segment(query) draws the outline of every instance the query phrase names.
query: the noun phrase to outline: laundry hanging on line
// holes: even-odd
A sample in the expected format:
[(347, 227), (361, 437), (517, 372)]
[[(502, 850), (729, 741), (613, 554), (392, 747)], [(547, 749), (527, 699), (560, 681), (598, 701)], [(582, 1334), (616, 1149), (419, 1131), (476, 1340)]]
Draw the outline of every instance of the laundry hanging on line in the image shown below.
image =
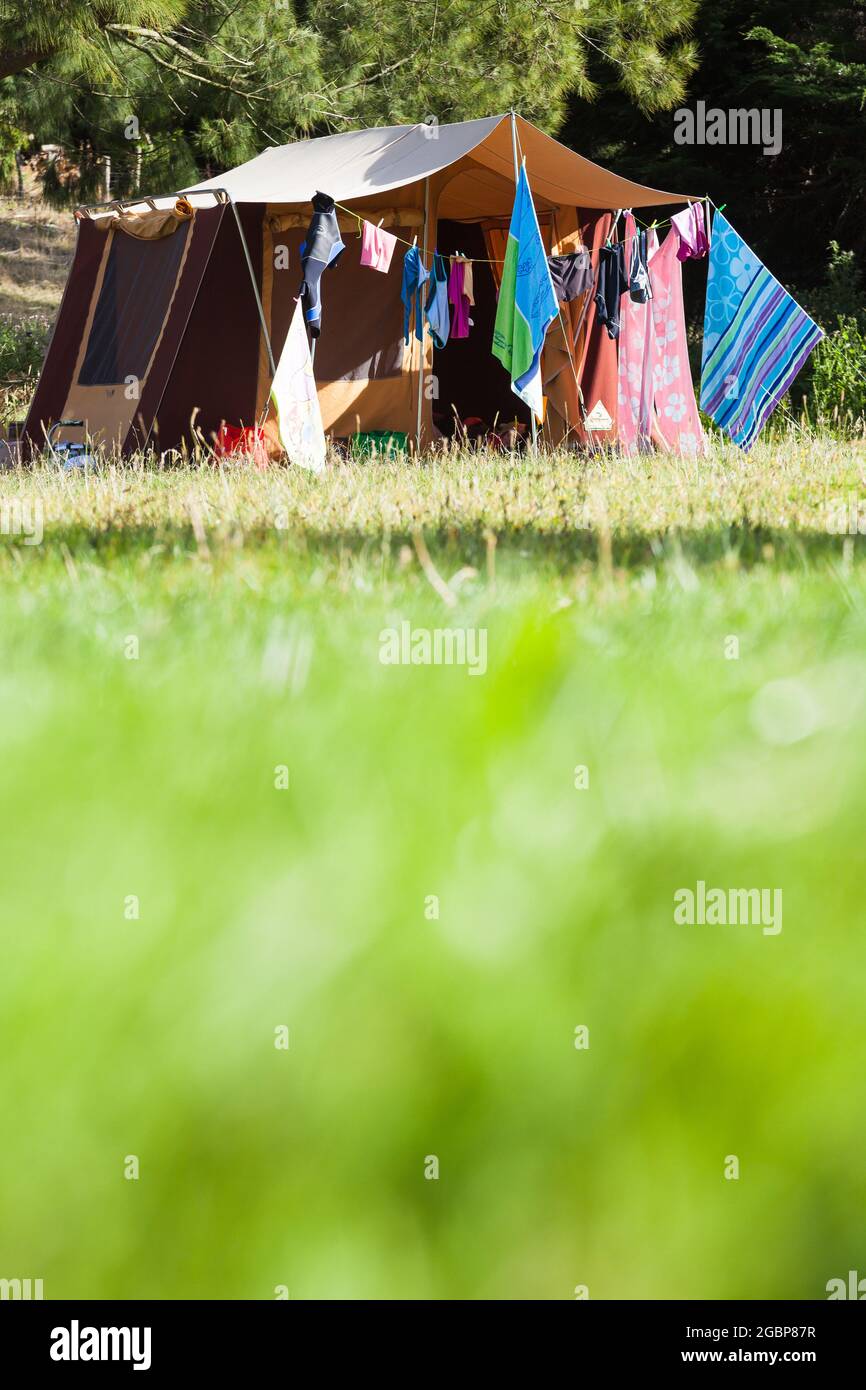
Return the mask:
[(361, 237), (362, 243), (361, 247), (360, 264), (384, 273), (389, 271), (394, 252), (397, 245), (397, 238), (392, 234), (366, 220), (362, 220)]
[(313, 214), (301, 252), (301, 263), (303, 276), (300, 292), (304, 305), (304, 316), (313, 338), (319, 337), (321, 329), (321, 313), (320, 282), (325, 269), (336, 264), (345, 247), (340, 235), (334, 200), (326, 194), (316, 192), (312, 201)]
[(617, 339), (620, 329), (620, 303), (622, 296), (628, 288), (628, 276), (626, 271), (624, 243), (620, 242), (600, 247), (598, 273), (595, 297), (598, 322), (606, 327), (609, 338)]
[(325, 466), (326, 444), (309, 346), (303, 324), (300, 299), (296, 305), (271, 387), (268, 414), (275, 423), (279, 440), (291, 463), (304, 467), (315, 473), (321, 473)]
[(703, 455), (707, 449), (697, 405), (689, 360), (682, 285), (682, 264), (678, 256), (679, 240), (671, 229), (650, 263), (653, 296), (648, 305), (652, 326), (650, 369), (652, 373), (653, 405), (652, 433), (654, 441), (663, 448), (683, 456)]
[(469, 336), (469, 330), (472, 323), (469, 312), (470, 306), (474, 305), (474, 291), (471, 262), (462, 257), (452, 257), (448, 286), (448, 297), (453, 309), (451, 327), (451, 338), (462, 339)]
[(435, 348), (440, 350), (446, 346), (450, 332), (450, 324), (448, 298), (448, 270), (443, 256), (435, 251), (429, 278), (429, 286), (425, 308), (425, 312)]
[[(633, 216), (630, 222), (633, 229), (630, 244), (627, 230), (626, 237), (626, 245), (631, 247), (631, 253), (629, 257), (628, 284), (629, 295), (632, 301), (639, 304), (644, 303), (652, 297), (652, 287), (648, 267), (648, 234), (646, 229), (637, 230)], [(627, 229), (629, 224), (627, 219)]]
[[(619, 442), (626, 453), (655, 447), (686, 457), (705, 454), (706, 443), (697, 407), (689, 363), (682, 289), (682, 266), (677, 256), (679, 242), (675, 231), (670, 231), (661, 247), (653, 229), (646, 239), (646, 262), (653, 295), (647, 300), (635, 300), (629, 293), (622, 302), (618, 372)], [(626, 242), (631, 234), (638, 238), (632, 215), (626, 215)]]
[(401, 292), (401, 297), (404, 307), (404, 326), (403, 330), (405, 343), (409, 345), (414, 316), (414, 332), (417, 340), (423, 344), (423, 313), (422, 290), (429, 277), (429, 273), (425, 267), (419, 250), (415, 244), (406, 253), (404, 259)]
[(474, 292), (474, 279), (473, 262), (471, 258), (468, 258), (459, 253), (451, 259), (464, 263), (464, 282), (463, 289), (470, 306), (474, 307), (475, 303)]
[(703, 202), (693, 202), (687, 209), (671, 217), (671, 224), (679, 238), (678, 259), (682, 261), (692, 258), (701, 258), (706, 255), (710, 245), (705, 224)]
[(589, 250), (583, 248), (566, 254), (548, 256), (547, 260), (556, 296), (559, 303), (567, 303), (575, 301), (582, 294), (593, 287), (595, 277)]
[(541, 373), (541, 356), (547, 329), (559, 312), (558, 306), (525, 167), (521, 165), (510, 224), (493, 336), (492, 352), (509, 372), (513, 390), (530, 408), (538, 420), (543, 420), (543, 401)]
[[(653, 351), (654, 325), (648, 299), (640, 300), (629, 294), (622, 302), (618, 360), (618, 435), (620, 444), (626, 453), (649, 450), (652, 446), (652, 424), (654, 408)], [(645, 261), (650, 275), (652, 262), (659, 248), (658, 234), (652, 229), (647, 233)], [(626, 218), (626, 238), (636, 230), (633, 217), (630, 212)]]

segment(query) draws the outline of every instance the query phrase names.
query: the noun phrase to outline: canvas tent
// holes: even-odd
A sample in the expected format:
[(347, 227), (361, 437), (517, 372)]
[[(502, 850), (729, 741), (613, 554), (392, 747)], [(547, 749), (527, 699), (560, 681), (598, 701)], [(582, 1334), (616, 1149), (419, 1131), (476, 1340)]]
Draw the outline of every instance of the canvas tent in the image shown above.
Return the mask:
[[(545, 242), (552, 254), (603, 243), (616, 210), (685, 203), (687, 196), (635, 184), (583, 158), (519, 117), (505, 115), (453, 124), (400, 126), (350, 132), (269, 149), (246, 164), (176, 195), (79, 210), (76, 251), (52, 338), (25, 428), (25, 437), (37, 448), (55, 420), (82, 419), (84, 430), (66, 429), (64, 438), (89, 436), (129, 451), (149, 443), (166, 451), (191, 440), (193, 427), (209, 439), (223, 421), (250, 424), (261, 418), (300, 282), (300, 251), (317, 189), (336, 199), (346, 253), (324, 280), (322, 332), (317, 344), (316, 377), (325, 430), (337, 436), (378, 429), (402, 431), (424, 443), (434, 434), (434, 405), (460, 413), (515, 409), (506, 375), (490, 353), (497, 269), (513, 201), (515, 149), (524, 159)], [(386, 276), (359, 266), (359, 215), (428, 251), (458, 252), (490, 262), (490, 275), (476, 274), (476, 325), (469, 337), (434, 355), (430, 338), (404, 346), (400, 254)], [(616, 367), (589, 307), (579, 329), (569, 312), (550, 329), (545, 349), (544, 376), (550, 439), (583, 434), (583, 421), (597, 396), (615, 437)]]

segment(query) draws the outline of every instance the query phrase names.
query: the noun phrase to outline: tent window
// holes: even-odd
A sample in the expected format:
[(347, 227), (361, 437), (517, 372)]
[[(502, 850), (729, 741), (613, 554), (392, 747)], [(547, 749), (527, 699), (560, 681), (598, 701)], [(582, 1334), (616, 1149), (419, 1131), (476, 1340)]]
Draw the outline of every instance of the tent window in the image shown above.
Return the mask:
[(171, 236), (155, 241), (138, 240), (122, 232), (110, 232), (112, 242), (78, 381), (83, 386), (120, 385), (130, 376), (143, 379), (164, 323), (175, 288), (190, 223), (182, 223)]

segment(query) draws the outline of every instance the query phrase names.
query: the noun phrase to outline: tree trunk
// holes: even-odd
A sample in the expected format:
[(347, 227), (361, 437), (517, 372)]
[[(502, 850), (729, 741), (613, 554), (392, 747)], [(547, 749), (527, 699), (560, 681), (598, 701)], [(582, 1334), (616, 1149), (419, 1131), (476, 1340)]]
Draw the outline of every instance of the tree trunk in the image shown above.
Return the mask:
[(52, 51), (46, 50), (25, 49), (17, 50), (0, 50), (0, 79), (14, 75), (52, 56)]

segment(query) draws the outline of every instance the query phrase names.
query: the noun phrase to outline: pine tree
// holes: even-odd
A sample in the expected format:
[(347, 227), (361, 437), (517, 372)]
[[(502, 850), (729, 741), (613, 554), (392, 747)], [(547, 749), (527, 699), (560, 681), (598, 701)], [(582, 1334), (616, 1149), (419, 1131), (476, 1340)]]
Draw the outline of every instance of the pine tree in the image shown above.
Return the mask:
[(154, 30), (167, 30), (180, 21), (186, 8), (185, 0), (51, 0), (50, 5), (24, 4), (19, 0), (0, 0), (0, 79), (48, 62), (57, 57), (74, 60), (79, 69), (94, 79), (110, 77), (113, 66), (106, 38), (107, 26), (118, 23)]
[[(594, 101), (600, 86), (589, 70), (598, 51), (607, 52), (620, 97), (644, 112), (665, 109), (682, 98), (697, 57), (688, 31), (696, 0), (449, 0), (210, 0), (96, 0), (64, 0), (69, 42), (14, 80), (14, 90), (38, 138), (63, 143), (75, 152), (75, 176), (66, 187), (48, 185), (51, 195), (82, 201), (98, 194), (101, 156), (110, 155), (115, 194), (184, 186), (200, 172), (214, 173), (253, 156), (266, 145), (367, 125), (460, 120), (514, 109), (555, 134), (572, 95)], [(18, 34), (19, 49), (37, 41), (46, 56), (50, 39), (42, 20)], [(0, 0), (0, 39), (12, 33)], [(156, 11), (162, 7), (167, 17), (161, 27)]]
[(331, 75), (341, 75), (344, 116), (366, 123), (403, 123), (434, 115), (441, 121), (461, 120), (514, 109), (553, 133), (560, 126), (570, 94), (589, 101), (598, 90), (588, 71), (592, 54), (603, 47), (616, 65), (615, 81), (630, 100), (645, 112), (668, 107), (682, 98), (697, 57), (687, 35), (696, 0), (504, 0), (417, 0), (400, 6), (389, 0), (312, 0), (308, 17), (323, 40)]
[[(683, 104), (693, 108), (699, 99), (709, 108), (781, 110), (782, 148), (776, 157), (767, 157), (760, 145), (681, 145), (674, 142), (674, 122), (671, 110), (648, 114), (624, 102), (610, 83), (613, 66), (596, 52), (589, 73), (602, 90), (592, 106), (573, 98), (559, 137), (588, 155), (650, 185), (696, 193), (709, 192), (717, 203), (728, 202), (727, 215), (784, 282), (805, 286), (823, 282), (831, 240), (866, 256), (866, 0), (706, 0), (701, 0), (694, 24), (700, 62)], [(700, 276), (691, 275), (698, 302), (701, 297)]]

